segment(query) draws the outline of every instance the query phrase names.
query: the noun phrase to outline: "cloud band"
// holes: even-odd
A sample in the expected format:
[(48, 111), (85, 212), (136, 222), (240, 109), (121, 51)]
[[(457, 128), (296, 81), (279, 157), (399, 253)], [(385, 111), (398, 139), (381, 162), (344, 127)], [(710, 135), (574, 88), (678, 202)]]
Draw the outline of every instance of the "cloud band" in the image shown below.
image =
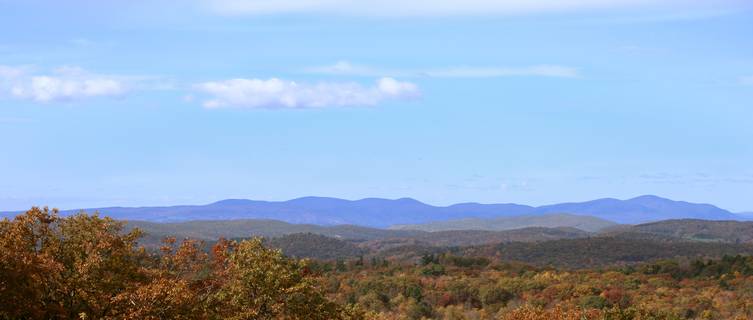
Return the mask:
[(277, 78), (263, 79), (233, 79), (222, 81), (200, 83), (195, 86), (197, 90), (210, 96), (202, 104), (207, 108), (219, 108), (226, 107), (249, 108), (287, 109), (306, 108), (373, 106), (387, 100), (401, 100), (417, 98), (420, 94), (418, 88), (415, 84), (385, 77), (380, 79), (372, 86), (367, 87), (354, 82), (322, 82), (310, 84), (283, 80)]

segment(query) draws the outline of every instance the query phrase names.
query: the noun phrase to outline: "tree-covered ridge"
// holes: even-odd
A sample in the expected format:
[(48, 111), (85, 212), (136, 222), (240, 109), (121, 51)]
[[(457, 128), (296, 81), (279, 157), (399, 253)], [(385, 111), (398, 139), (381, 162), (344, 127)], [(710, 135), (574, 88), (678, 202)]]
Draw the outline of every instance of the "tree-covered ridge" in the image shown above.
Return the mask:
[(674, 238), (693, 241), (714, 242), (743, 243), (753, 243), (753, 222), (729, 221), (715, 221), (691, 219), (676, 219), (636, 225), (628, 228), (633, 232)]

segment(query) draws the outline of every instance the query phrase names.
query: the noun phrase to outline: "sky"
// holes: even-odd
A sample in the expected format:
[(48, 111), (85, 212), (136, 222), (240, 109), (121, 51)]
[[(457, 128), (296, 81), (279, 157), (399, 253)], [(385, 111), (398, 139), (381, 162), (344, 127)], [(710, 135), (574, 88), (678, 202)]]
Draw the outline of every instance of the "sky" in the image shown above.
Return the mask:
[(543, 204), (611, 197), (623, 199), (648, 194), (693, 202), (711, 203), (731, 211), (753, 211), (753, 5), (750, 1), (650, 0), (452, 0), (418, 1), (294, 0), (0, 1), (0, 210), (21, 210), (37, 204), (61, 208), (198, 204), (229, 198), (284, 200), (304, 196), (414, 198), (437, 206), (462, 202)]

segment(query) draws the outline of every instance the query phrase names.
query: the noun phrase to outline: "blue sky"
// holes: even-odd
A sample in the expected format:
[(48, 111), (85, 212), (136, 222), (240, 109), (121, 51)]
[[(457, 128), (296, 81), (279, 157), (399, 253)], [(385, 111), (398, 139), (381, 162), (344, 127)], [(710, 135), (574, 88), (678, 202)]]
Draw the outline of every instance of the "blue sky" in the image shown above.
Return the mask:
[(205, 203), (226, 198), (282, 200), (303, 196), (412, 198), (439, 205), (461, 202), (512, 202), (536, 205), (607, 197), (628, 198), (647, 193), (683, 200), (710, 203), (735, 211), (753, 211), (753, 7), (748, 1), (650, 1), (644, 0), (486, 1), (382, 1), (378, 4), (349, 0), (258, 0), (122, 1), (0, 1), (0, 177), (0, 210), (23, 209), (35, 204), (62, 208)]

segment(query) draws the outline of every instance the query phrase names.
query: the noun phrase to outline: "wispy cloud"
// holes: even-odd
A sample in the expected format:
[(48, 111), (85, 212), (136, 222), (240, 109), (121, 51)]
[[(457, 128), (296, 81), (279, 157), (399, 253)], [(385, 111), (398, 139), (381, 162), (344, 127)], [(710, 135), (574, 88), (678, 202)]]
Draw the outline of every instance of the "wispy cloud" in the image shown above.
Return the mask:
[(374, 85), (368, 87), (354, 82), (333, 82), (301, 83), (274, 78), (268, 79), (235, 79), (212, 82), (206, 82), (195, 85), (196, 90), (210, 96), (202, 103), (207, 108), (235, 107), (240, 108), (263, 108), (278, 109), (339, 107), (352, 106), (374, 106), (387, 100), (402, 100), (415, 98), (420, 95), (418, 86), (410, 82), (399, 81), (387, 76), (376, 81)]
[(123, 95), (127, 90), (125, 81), (115, 76), (104, 75), (92, 73), (78, 67), (62, 67), (54, 69), (49, 72), (36, 72), (35, 67), (24, 67), (0, 66), (0, 96), (7, 96), (13, 98), (43, 103), (78, 100), (96, 97), (109, 97)]
[(227, 15), (262, 15), (286, 13), (312, 13), (361, 16), (401, 17), (436, 16), (489, 15), (514, 15), (591, 10), (641, 8), (673, 10), (738, 7), (745, 3), (739, 0), (719, 0), (709, 4), (702, 1), (672, 0), (659, 1), (649, 0), (560, 0), (556, 1), (546, 0), (462, 0), (408, 1), (391, 0), (373, 1), (333, 0), (200, 0), (204, 5), (216, 13)]
[(438, 68), (420, 69), (394, 69), (354, 64), (347, 61), (340, 61), (331, 65), (317, 66), (304, 69), (307, 73), (331, 75), (358, 76), (380, 77), (380, 76), (403, 77), (428, 77), (451, 78), (481, 78), (504, 77), (522, 76), (572, 78), (579, 77), (579, 73), (577, 69), (572, 67), (556, 65), (539, 65), (520, 67), (481, 67), (459, 66)]

